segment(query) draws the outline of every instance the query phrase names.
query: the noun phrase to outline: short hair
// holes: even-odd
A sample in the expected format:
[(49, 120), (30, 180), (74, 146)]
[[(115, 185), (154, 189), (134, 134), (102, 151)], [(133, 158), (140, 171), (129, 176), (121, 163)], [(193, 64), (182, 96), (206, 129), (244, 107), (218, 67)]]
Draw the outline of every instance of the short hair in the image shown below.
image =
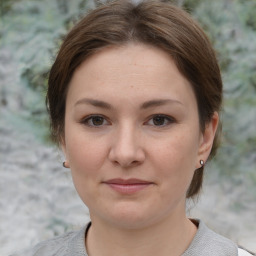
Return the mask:
[[(215, 111), (220, 112), (222, 101), (222, 81), (219, 67), (214, 50), (210, 42), (205, 34), (196, 21), (191, 18), (189, 14), (180, 8), (170, 3), (154, 0), (148, 0), (142, 1), (137, 4), (127, 0), (118, 0), (103, 4), (90, 12), (75, 25), (65, 38), (49, 74), (48, 89), (46, 100), (48, 110), (50, 117), (51, 134), (54, 141), (60, 143), (64, 136), (64, 129), (66, 97), (70, 81), (75, 70), (81, 63), (100, 49), (111, 45), (115, 46), (124, 45), (130, 42), (136, 42), (154, 46), (168, 53), (174, 61), (179, 71), (190, 83), (196, 97), (201, 131), (204, 132), (205, 126), (210, 121)], [(198, 194), (202, 186), (204, 166), (196, 170), (187, 193), (187, 198), (191, 198)], [(220, 129), (218, 128), (210, 155), (210, 158), (215, 155), (220, 135)]]

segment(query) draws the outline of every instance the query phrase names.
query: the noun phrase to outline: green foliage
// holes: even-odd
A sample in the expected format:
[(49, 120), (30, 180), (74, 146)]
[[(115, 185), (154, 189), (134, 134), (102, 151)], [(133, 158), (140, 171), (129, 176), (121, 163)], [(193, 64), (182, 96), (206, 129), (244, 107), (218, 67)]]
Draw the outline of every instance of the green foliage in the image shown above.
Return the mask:
[[(256, 135), (255, 131), (256, 123), (256, 74), (256, 35), (255, 31), (256, 9), (256, 1), (223, 1), (219, 0), (215, 1), (206, 0), (202, 2), (194, 9), (193, 14), (204, 28), (207, 32), (216, 49), (222, 71), (224, 86), (224, 109), (222, 114), (223, 126), (223, 141), (222, 146), (216, 158), (216, 161), (221, 174), (235, 180), (243, 180), (244, 175), (248, 174), (255, 177), (256, 155)], [(255, 185), (255, 178), (252, 180)]]
[[(27, 122), (30, 122), (35, 131), (41, 127), (48, 127), (48, 120), (44, 100), (46, 89), (48, 72), (57, 52), (63, 36), (79, 16), (84, 13), (88, 3), (84, 0), (71, 1), (59, 0), (19, 0), (13, 1), (9, 0), (5, 0), (2, 4), (1, 30), (0, 35), (1, 35), (0, 52), (8, 53), (7, 63), (1, 63), (5, 66), (11, 65), (13, 70), (13, 76), (17, 77), (16, 81), (9, 81), (0, 86), (0, 92), (10, 92), (5, 94), (7, 98), (1, 99), (7, 107), (13, 105), (14, 98), (18, 93), (20, 104), (15, 107), (10, 107), (13, 111), (13, 115), (23, 116)], [(44, 132), (48, 130), (43, 128)]]
[[(256, 123), (256, 13), (256, 0), (236, 0), (232, 1), (226, 0), (170, 0), (190, 11), (205, 30), (215, 47), (222, 71), (224, 84), (224, 103), (222, 116), (223, 124), (223, 142), (215, 161), (221, 174), (237, 181), (243, 179), (243, 174), (248, 174), (252, 183), (256, 184), (255, 168), (256, 164), (256, 135), (255, 131)], [(17, 79), (0, 86), (0, 92), (7, 97), (3, 102), (7, 102), (7, 106), (11, 106), (10, 102), (15, 96), (16, 102), (20, 102), (18, 115), (25, 117), (26, 121), (30, 123), (34, 130), (47, 128), (47, 116), (44, 103), (48, 72), (57, 52), (63, 36), (78, 18), (83, 15), (88, 6), (93, 6), (93, 1), (78, 0), (74, 1), (58, 0), (1, 0), (1, 7), (0, 56), (1, 50), (10, 54), (7, 62), (2, 61), (3, 66), (10, 64), (13, 74)], [(14, 94), (15, 90), (19, 95)]]
[(10, 10), (13, 3), (19, 1), (17, 0), (1, 0), (0, 5), (0, 9), (1, 17), (5, 14)]
[(241, 16), (241, 20), (244, 24), (246, 26), (256, 31), (256, 1), (254, 0), (246, 0), (248, 1), (239, 0), (240, 5), (242, 5), (245, 10), (244, 12), (239, 13)]
[(197, 8), (197, 6), (203, 2), (203, 0), (185, 0), (183, 4), (184, 9), (191, 13), (193, 10)]

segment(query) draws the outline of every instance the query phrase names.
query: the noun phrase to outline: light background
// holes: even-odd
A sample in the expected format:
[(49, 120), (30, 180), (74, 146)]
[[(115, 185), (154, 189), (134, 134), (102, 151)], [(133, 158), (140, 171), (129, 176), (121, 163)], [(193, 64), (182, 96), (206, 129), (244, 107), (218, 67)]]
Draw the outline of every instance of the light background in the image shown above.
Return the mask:
[[(69, 170), (62, 168), (63, 157), (58, 149), (51, 144), (47, 136), (48, 124), (44, 103), (45, 90), (47, 81), (47, 73), (65, 33), (85, 10), (94, 6), (94, 2), (81, 0), (1, 0), (0, 5), (1, 16), (0, 23), (0, 255), (5, 256), (12, 252), (32, 245), (42, 240), (82, 226), (89, 220), (88, 211), (78, 197), (73, 187)], [(216, 158), (207, 168), (203, 192), (195, 207), (191, 201), (188, 205), (190, 216), (201, 218), (213, 229), (256, 253), (256, 14), (256, 0), (250, 0), (186, 0), (184, 1), (174, 1), (188, 9), (204, 28), (213, 43), (218, 55), (223, 75), (225, 98), (222, 118), (224, 123), (222, 145)]]

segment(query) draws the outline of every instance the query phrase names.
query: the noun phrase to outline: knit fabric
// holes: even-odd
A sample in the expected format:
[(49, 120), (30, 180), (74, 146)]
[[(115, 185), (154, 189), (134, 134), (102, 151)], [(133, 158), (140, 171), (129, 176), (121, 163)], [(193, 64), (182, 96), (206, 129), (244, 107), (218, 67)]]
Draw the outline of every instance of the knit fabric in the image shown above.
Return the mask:
[(193, 256), (191, 255), (200, 256), (237, 256), (238, 254), (238, 248), (236, 244), (235, 244), (230, 240), (218, 234), (211, 230), (201, 221), (199, 221), (199, 225), (198, 230), (188, 249), (181, 255), (184, 256)]
[(65, 234), (42, 242), (37, 245), (33, 248), (28, 250), (26, 250), (21, 253), (14, 254), (9, 256), (88, 256), (86, 252), (85, 245), (84, 240), (85, 242), (85, 235), (87, 226), (78, 231), (73, 231), (66, 233)]
[[(69, 232), (65, 234), (46, 241), (40, 243), (36, 246), (30, 250), (27, 250), (22, 253), (14, 254), (10, 256), (88, 256), (86, 250), (84, 241), (85, 240), (86, 231), (90, 224), (78, 231)], [(181, 256), (238, 256), (238, 247), (234, 243), (228, 239), (224, 237), (217, 234), (208, 228), (203, 222), (198, 220), (198, 229), (196, 234), (192, 242), (186, 251)], [(246, 255), (248, 254), (241, 254), (246, 252), (245, 251), (239, 250), (239, 255)]]

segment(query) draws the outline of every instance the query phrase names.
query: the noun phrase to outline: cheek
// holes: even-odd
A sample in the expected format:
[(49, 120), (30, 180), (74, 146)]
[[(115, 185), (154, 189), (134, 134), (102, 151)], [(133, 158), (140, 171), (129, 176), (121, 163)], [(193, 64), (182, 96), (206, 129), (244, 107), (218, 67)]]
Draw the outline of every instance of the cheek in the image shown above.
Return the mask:
[(82, 200), (86, 205), (90, 205), (90, 203), (93, 198), (97, 198), (97, 192), (98, 194), (97, 186), (100, 182), (102, 177), (100, 171), (105, 160), (106, 150), (100, 142), (95, 141), (93, 142), (89, 140), (78, 138), (73, 138), (71, 144), (67, 143), (67, 152), (69, 159), (72, 177), (74, 185), (78, 193)]
[(66, 144), (66, 153), (68, 161), (69, 161), (74, 183), (85, 183), (89, 181), (93, 177), (97, 176), (103, 164), (106, 159), (107, 151), (107, 143), (103, 143), (102, 139), (98, 139), (91, 134), (86, 134), (83, 129), (71, 127), (70, 128), (67, 124), (65, 134), (66, 134), (65, 138)]
[(102, 165), (104, 161), (104, 156), (106, 155), (106, 151), (102, 144), (103, 143), (90, 143), (87, 141), (81, 141), (77, 142), (78, 143), (72, 142), (69, 147), (69, 144), (68, 146), (68, 155), (70, 163), (71, 169), (73, 169), (77, 171), (82, 172), (85, 174), (88, 173), (96, 171), (94, 170), (99, 170)]
[(152, 153), (154, 165), (161, 173), (161, 178), (166, 179), (174, 184), (179, 184), (183, 183), (185, 184), (189, 183), (193, 175), (195, 168), (195, 164), (197, 156), (198, 142), (196, 136), (187, 136), (190, 134), (189, 131), (180, 135), (176, 135), (155, 146)]

